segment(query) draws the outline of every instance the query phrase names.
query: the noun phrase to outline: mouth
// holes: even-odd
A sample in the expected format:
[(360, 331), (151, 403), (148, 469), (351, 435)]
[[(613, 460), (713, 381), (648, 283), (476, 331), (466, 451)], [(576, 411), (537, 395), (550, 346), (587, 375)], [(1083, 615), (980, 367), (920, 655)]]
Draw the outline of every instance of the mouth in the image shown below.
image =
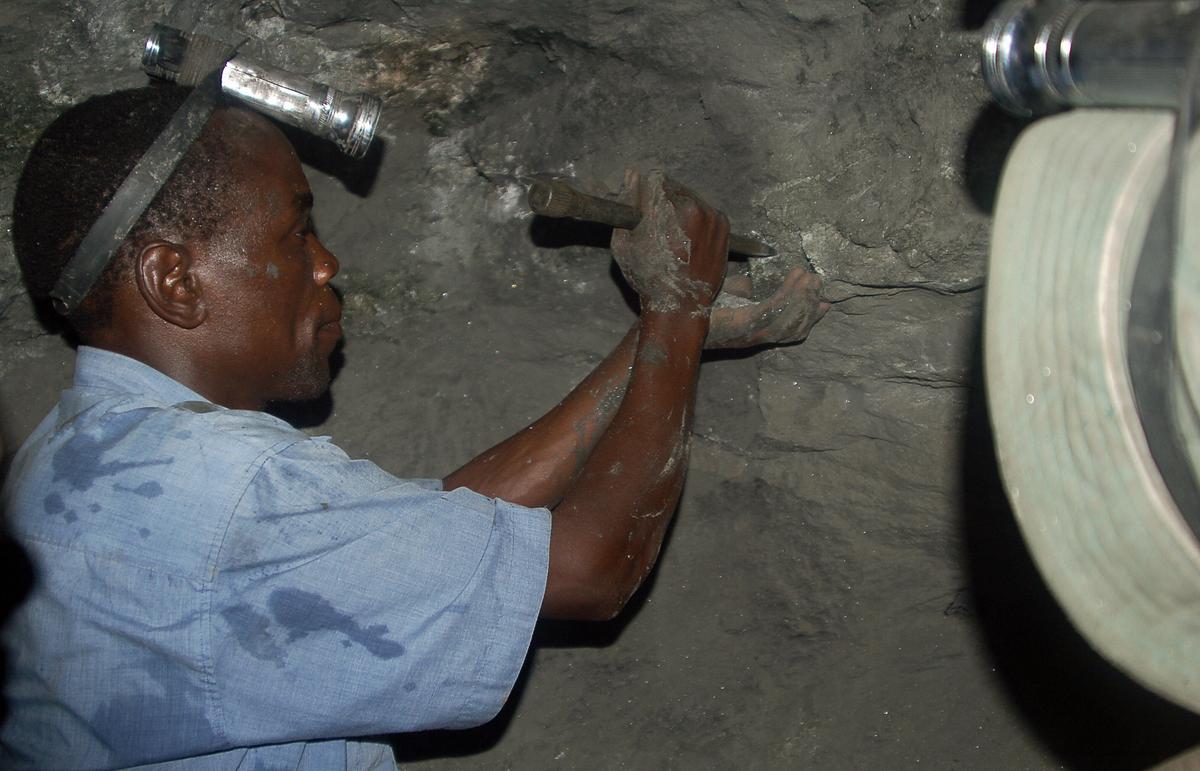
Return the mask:
[(332, 321), (321, 325), (318, 330), (318, 336), (325, 337), (330, 337), (335, 340), (341, 338), (343, 334), (342, 326), (339, 321)]
[(335, 342), (342, 337), (343, 331), (341, 323), (342, 311), (340, 307), (337, 307), (334, 315), (330, 319), (323, 322), (317, 327), (317, 336), (324, 339), (329, 339)]

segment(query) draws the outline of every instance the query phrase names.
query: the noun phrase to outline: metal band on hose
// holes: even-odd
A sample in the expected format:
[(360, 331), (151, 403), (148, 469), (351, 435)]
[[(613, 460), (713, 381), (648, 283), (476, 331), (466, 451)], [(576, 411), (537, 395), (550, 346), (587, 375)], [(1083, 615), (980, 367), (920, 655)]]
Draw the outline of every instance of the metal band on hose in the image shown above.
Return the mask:
[(170, 176), (202, 130), (218, 103), (221, 88), (215, 76), (211, 76), (191, 92), (162, 131), (122, 183), (110, 202), (85, 236), (71, 260), (64, 269), (50, 294), (56, 311), (67, 316), (77, 308), (125, 240), (129, 232)]

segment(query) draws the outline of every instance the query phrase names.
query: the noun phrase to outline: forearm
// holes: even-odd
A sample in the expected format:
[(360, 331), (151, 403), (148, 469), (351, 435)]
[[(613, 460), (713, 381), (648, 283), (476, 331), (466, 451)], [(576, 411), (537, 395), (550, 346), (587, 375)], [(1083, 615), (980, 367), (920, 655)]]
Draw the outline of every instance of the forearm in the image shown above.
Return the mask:
[(633, 373), (619, 410), (587, 460), (579, 476), (554, 512), (548, 585), (542, 608), (543, 615), (562, 618), (603, 618), (617, 613), (653, 566), (680, 494), (685, 472), (695, 390), (701, 352), (708, 325), (707, 315), (683, 312), (669, 314), (643, 313)]
[(617, 412), (628, 383), (638, 337), (638, 326), (634, 325), (609, 355), (555, 407), (533, 424), (485, 452), (445, 478), (442, 483), (446, 489), (466, 487), (482, 494), (529, 506), (554, 506), (559, 502)]

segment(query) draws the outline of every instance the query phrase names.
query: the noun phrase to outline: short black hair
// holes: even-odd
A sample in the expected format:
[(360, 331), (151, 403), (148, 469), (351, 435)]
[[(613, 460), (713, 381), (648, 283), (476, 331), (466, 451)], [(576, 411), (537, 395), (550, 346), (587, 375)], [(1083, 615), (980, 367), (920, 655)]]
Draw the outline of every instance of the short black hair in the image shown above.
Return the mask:
[[(168, 84), (155, 84), (93, 97), (68, 109), (44, 130), (28, 156), (14, 195), (12, 233), (14, 246), (27, 289), (37, 299), (46, 299), (80, 243), (127, 175), (171, 118), (191, 90)], [(156, 234), (171, 232), (180, 237), (208, 238), (233, 204), (227, 152), (223, 152), (221, 139), (210, 121), (138, 221), (79, 307), (67, 318), (80, 334), (110, 323), (113, 291), (119, 282), (132, 279), (132, 261), (138, 246)]]

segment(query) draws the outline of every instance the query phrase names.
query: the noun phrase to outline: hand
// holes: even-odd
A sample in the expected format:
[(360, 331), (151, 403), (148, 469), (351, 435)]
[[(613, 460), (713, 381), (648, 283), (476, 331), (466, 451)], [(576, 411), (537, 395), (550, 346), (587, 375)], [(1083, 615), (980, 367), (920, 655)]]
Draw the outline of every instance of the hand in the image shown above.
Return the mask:
[[(750, 278), (746, 276), (732, 276), (725, 281), (724, 289), (711, 313), (709, 333), (705, 343), (705, 348), (743, 348), (764, 345), (779, 345), (799, 342), (806, 338), (810, 330), (829, 308), (830, 304), (820, 299), (820, 278), (801, 267), (795, 267), (785, 278), (777, 290), (768, 298), (760, 302), (750, 302)], [(741, 302), (731, 298), (747, 298)]]
[(625, 202), (637, 205), (643, 217), (634, 230), (614, 229), (611, 244), (613, 253), (627, 282), (639, 295), (643, 309), (664, 312), (708, 310), (723, 283), (726, 262), (729, 225), (724, 215), (707, 205), (695, 194), (657, 171), (650, 172), (643, 180), (635, 170), (628, 170), (621, 196)]

